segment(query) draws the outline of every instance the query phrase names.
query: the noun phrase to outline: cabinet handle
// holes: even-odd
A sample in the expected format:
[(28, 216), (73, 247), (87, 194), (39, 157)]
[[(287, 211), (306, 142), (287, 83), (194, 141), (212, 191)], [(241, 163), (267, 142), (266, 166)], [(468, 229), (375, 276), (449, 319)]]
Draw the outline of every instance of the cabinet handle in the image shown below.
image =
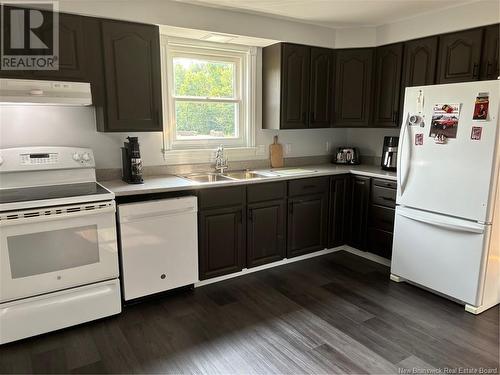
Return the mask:
[(248, 217), (249, 221), (252, 221), (253, 223), (253, 209), (249, 209), (248, 212)]
[(384, 200), (393, 202), (396, 201), (392, 198), (386, 197), (380, 197)]
[(398, 115), (399, 113), (396, 109), (394, 112), (393, 110), (392, 122), (396, 124), (398, 120)]
[(491, 61), (488, 61), (487, 65), (486, 66), (486, 76), (489, 77), (491, 73), (492, 64)]
[(473, 75), (472, 75), (474, 78), (477, 77), (478, 69), (478, 64), (476, 63), (474, 63), (473, 68)]

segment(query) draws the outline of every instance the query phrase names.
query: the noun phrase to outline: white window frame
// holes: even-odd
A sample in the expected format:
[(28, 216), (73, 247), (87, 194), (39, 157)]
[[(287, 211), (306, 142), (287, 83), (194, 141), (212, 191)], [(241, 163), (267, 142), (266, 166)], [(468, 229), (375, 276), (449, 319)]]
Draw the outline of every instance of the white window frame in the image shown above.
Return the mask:
[[(256, 79), (257, 51), (256, 47), (233, 45), (170, 37), (162, 35), (161, 40), (163, 100), (164, 114), (163, 151), (166, 161), (173, 162), (209, 162), (213, 157), (213, 150), (221, 144), (225, 146), (233, 160), (243, 159), (262, 158), (261, 151), (255, 147), (256, 88)], [(173, 90), (173, 61), (174, 57), (190, 57), (210, 60), (234, 62), (236, 68), (235, 99), (206, 98), (202, 99), (184, 98), (175, 97)], [(176, 138), (175, 111), (175, 100), (183, 101), (222, 102), (235, 102), (239, 104), (237, 138), (225, 138), (190, 140), (186, 139), (180, 140)]]

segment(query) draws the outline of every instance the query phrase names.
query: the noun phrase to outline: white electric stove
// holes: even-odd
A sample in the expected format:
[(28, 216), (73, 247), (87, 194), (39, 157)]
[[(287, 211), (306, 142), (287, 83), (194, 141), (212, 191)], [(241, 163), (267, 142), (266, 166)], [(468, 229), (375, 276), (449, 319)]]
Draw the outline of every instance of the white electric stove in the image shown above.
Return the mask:
[(51, 331), (118, 313), (121, 311), (116, 227), (114, 194), (96, 182), (94, 157), (91, 149), (72, 147), (28, 147), (0, 149), (0, 344)]

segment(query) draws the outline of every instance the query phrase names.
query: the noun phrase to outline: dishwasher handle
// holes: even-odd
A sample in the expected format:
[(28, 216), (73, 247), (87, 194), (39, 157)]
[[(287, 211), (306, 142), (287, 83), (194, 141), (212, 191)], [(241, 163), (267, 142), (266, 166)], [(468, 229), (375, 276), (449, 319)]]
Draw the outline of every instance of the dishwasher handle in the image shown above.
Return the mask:
[(132, 215), (120, 216), (120, 222), (124, 223), (144, 220), (151, 219), (157, 219), (162, 217), (166, 217), (184, 214), (189, 213), (196, 213), (196, 209), (193, 205), (193, 207), (188, 207), (163, 211), (157, 211), (155, 212)]

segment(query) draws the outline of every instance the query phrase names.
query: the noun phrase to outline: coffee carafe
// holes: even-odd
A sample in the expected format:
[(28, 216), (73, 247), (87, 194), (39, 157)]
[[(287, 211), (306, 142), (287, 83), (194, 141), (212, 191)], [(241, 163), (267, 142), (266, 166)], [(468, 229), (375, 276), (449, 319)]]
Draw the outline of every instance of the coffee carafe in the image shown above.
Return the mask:
[(143, 183), (142, 172), (143, 174), (143, 167), (140, 152), (138, 137), (127, 137), (128, 142), (124, 142), (124, 147), (122, 147), (122, 180), (128, 183), (133, 184), (139, 184)]
[(382, 150), (381, 168), (384, 170), (396, 171), (397, 163), (397, 159), (398, 147), (399, 137), (390, 136), (386, 136), (384, 139), (383, 152)]

